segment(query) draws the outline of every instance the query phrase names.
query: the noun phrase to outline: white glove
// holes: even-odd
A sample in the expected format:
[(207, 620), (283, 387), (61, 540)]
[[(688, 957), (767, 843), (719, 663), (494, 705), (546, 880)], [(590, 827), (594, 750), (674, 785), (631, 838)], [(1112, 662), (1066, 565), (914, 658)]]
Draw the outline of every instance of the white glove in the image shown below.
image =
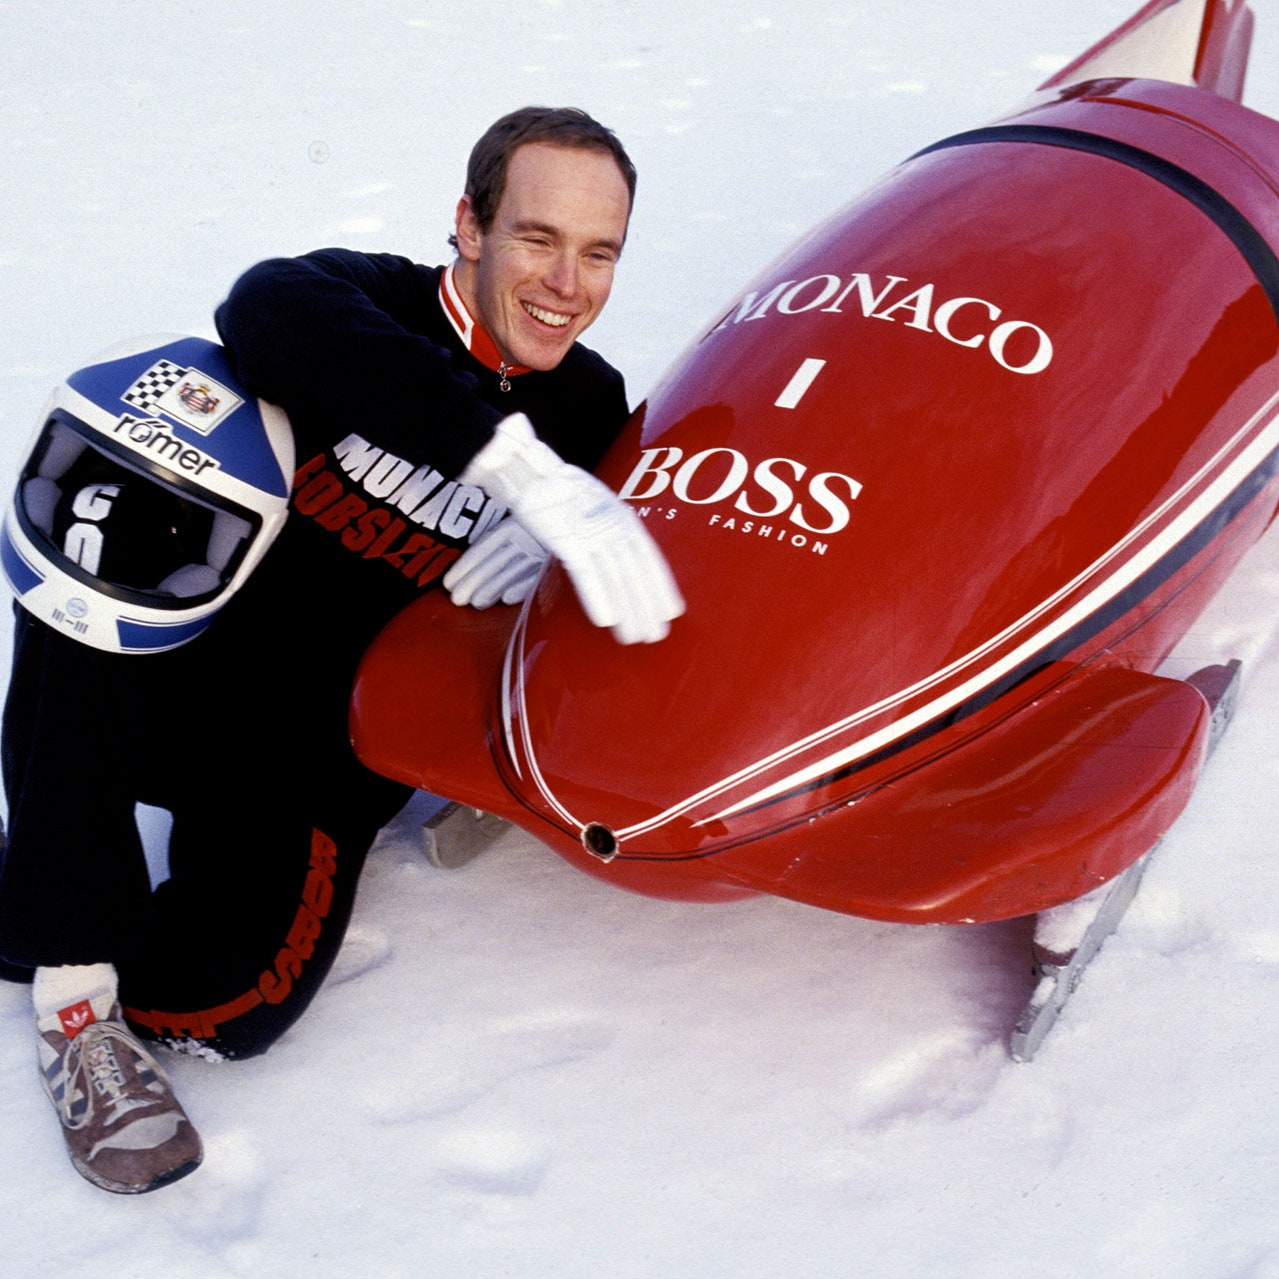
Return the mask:
[(655, 642), (667, 636), (670, 621), (684, 611), (683, 600), (665, 559), (638, 516), (618, 495), (589, 473), (564, 461), (534, 434), (530, 421), (522, 412), (502, 419), (489, 443), (473, 458), (460, 479), (465, 483), (478, 485), (510, 510), (527, 532), (563, 563), (586, 614), (594, 625), (609, 628), (620, 643)]
[(522, 603), (532, 591), (549, 556), (549, 552), (514, 519), (508, 516), (489, 529), (452, 565), (443, 578), (443, 584), (456, 605), (485, 609), (500, 601), (507, 605)]

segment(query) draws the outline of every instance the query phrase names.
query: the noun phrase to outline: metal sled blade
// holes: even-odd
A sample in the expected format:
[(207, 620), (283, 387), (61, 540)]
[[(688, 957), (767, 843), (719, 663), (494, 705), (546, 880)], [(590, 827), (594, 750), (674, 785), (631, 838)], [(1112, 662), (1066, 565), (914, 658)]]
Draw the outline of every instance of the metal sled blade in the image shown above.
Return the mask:
[[(1010, 1038), (1010, 1051), (1016, 1061), (1031, 1061), (1082, 977), (1085, 969), (1117, 926), (1134, 898), (1154, 848), (1124, 872), (1085, 896), (1036, 915), (1032, 947), (1037, 985)], [(1207, 751), (1212, 752), (1232, 717), (1239, 689), (1241, 666), (1238, 660), (1199, 671), (1187, 680), (1202, 693), (1212, 710)]]
[[(1085, 968), (1117, 925), (1133, 899), (1151, 854), (1147, 854), (1117, 877), (1086, 897), (1037, 915), (1033, 944), (1036, 987), (1010, 1038), (1011, 1055), (1020, 1062), (1031, 1060), (1081, 979)], [(1062, 931), (1070, 929), (1073, 921), (1078, 939), (1064, 954), (1054, 948)]]
[(455, 802), (450, 802), (430, 817), (422, 826), (423, 849), (428, 860), (440, 869), (453, 870), (464, 866), (489, 847), (495, 839), (512, 827), (512, 823), (476, 808)]

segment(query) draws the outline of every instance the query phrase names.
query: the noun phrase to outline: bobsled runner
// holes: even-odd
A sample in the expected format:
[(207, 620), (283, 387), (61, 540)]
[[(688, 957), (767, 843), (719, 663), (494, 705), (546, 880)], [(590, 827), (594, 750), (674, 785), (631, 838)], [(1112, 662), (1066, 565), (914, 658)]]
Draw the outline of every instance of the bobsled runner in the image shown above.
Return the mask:
[(762, 892), (881, 921), (957, 924), (1052, 914), (1082, 901), (1092, 913), (1066, 954), (1040, 944), (1041, 990), (1017, 1051), (1028, 1056), (1078, 975), (1071, 967), (1118, 918), (1107, 886), (1134, 887), (1138, 868), (1194, 791), (1232, 671), (1186, 680), (1164, 674), (1166, 659), (1271, 520), (1279, 497), (1279, 124), (1241, 105), (1253, 15), (1239, 0), (1154, 0), (1005, 117), (923, 149), (802, 240), (743, 291), (637, 411), (598, 472), (642, 515), (673, 566), (688, 606), (663, 643), (625, 648), (588, 624), (561, 569), (552, 564), (525, 607), (476, 613), (427, 597), (392, 622), (369, 651), (352, 698), (352, 735), (373, 769), (522, 827), (582, 870), (638, 893), (708, 902)]

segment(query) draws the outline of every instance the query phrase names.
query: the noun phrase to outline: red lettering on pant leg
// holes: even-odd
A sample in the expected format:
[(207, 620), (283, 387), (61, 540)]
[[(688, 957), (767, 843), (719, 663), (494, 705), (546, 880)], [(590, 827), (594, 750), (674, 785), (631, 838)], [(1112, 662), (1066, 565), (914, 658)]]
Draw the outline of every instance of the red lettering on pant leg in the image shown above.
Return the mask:
[(261, 975), (258, 986), (259, 990), (266, 1002), (275, 1005), (283, 1002), (292, 991), (294, 979), (302, 975), (303, 961), (287, 944), (277, 953), (274, 971), (268, 970)]
[(317, 916), (322, 919), (327, 915), (332, 903), (333, 889), (331, 878), (313, 867), (308, 874), (303, 891), (303, 903)]
[[(303, 962), (311, 957), (322, 930), (322, 918), (327, 915), (333, 896), (332, 878), (336, 873), (337, 846), (330, 836), (313, 827), (308, 873), (303, 886), (303, 899), (297, 910), (285, 944), (276, 956), (274, 971), (268, 970), (261, 975), (258, 986), (263, 998), (274, 1005), (282, 1002), (291, 993), (294, 979), (302, 975)], [(310, 904), (310, 900), (323, 905), (323, 911)]]
[(145, 1028), (156, 1036), (175, 1038), (213, 1039), (219, 1025), (229, 1022), (261, 1005), (264, 996), (255, 988), (226, 1003), (204, 1010), (185, 1012), (173, 1012), (161, 1010), (144, 1010), (128, 1006), (123, 1009), (128, 1021)]
[(336, 873), (336, 862), (337, 846), (333, 839), (317, 828), (313, 828), (309, 866), (328, 878), (332, 878)]
[(322, 929), (321, 919), (305, 906), (300, 906), (287, 938), (287, 946), (303, 961), (309, 960), (313, 955), (316, 941), (319, 937)]
[[(257, 993), (266, 1002), (273, 1005), (278, 1005), (287, 997), (292, 988), (292, 978), (281, 979), (273, 970), (267, 970), (262, 973), (258, 983)], [(277, 964), (281, 961), (277, 956)]]
[(125, 1009), (126, 1018), (157, 1035), (180, 1039), (211, 1040), (217, 1037), (219, 1027), (258, 1007), (264, 1002), (274, 1005), (284, 1002), (292, 992), (295, 980), (301, 977), (307, 960), (312, 957), (333, 899), (333, 877), (336, 873), (337, 846), (330, 837), (318, 829), (313, 829), (307, 875), (303, 886), (302, 897), (284, 944), (277, 953), (272, 967), (262, 972), (255, 987), (229, 1001), (206, 1009), (189, 1011), (145, 1010), (130, 1006)]

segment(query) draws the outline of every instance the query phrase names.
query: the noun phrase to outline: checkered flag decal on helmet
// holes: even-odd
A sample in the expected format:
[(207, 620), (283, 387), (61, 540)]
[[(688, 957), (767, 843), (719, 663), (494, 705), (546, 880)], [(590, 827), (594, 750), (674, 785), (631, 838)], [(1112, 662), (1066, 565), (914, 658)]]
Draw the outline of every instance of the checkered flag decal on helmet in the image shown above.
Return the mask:
[(186, 374), (187, 370), (163, 358), (150, 367), (122, 396), (122, 400), (144, 413), (153, 413), (162, 397)]

